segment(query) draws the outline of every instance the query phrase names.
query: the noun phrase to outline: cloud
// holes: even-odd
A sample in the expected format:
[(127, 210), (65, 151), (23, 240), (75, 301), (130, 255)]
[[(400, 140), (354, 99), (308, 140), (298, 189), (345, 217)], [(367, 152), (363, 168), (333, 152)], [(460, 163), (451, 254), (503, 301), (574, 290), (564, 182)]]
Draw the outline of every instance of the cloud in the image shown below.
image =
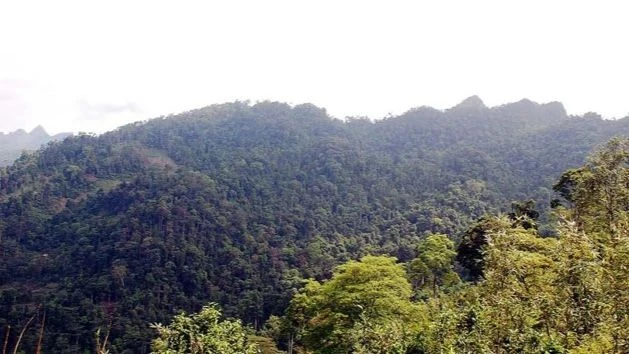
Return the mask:
[(91, 121), (104, 119), (108, 116), (127, 113), (138, 114), (142, 112), (142, 110), (137, 103), (133, 102), (115, 103), (92, 103), (82, 99), (77, 101), (77, 104), (81, 115), (80, 119), (91, 120)]
[[(102, 132), (130, 122), (232, 100), (276, 100), (296, 103), (309, 102), (325, 107), (332, 116), (366, 116), (376, 118), (403, 113), (410, 108), (426, 104), (440, 109), (451, 107), (470, 95), (479, 95), (491, 106), (527, 98), (540, 102), (561, 100), (571, 114), (596, 110), (605, 117), (617, 117), (628, 112), (625, 86), (629, 79), (629, 49), (624, 43), (624, 4), (597, 6), (592, 2), (576, 3), (568, 9), (560, 3), (533, 0), (525, 5), (490, 1), (401, 2), (391, 5), (378, 2), (337, 2), (325, 0), (309, 6), (296, 2), (266, 2), (246, 1), (244, 12), (242, 2), (200, 2), (184, 6), (159, 4), (145, 0), (123, 2), (116, 0), (97, 6), (80, 1), (43, 3), (35, 13), (27, 2), (10, 1), (0, 14), (0, 131), (31, 128), (42, 123), (50, 133), (69, 130)], [(530, 18), (535, 18), (536, 26), (530, 26)], [(152, 16), (144, 16), (149, 6)]]
[(0, 78), (0, 131), (5, 131), (14, 130), (19, 123), (23, 123), (30, 124), (29, 117), (29, 113), (30, 109), (28, 99), (33, 95), (34, 87), (24, 80), (9, 78)]
[(0, 104), (8, 102), (12, 102), (18, 100), (19, 96), (16, 90), (15, 84), (11, 81), (7, 80), (0, 80)]
[(99, 101), (94, 101), (83, 98), (75, 100), (75, 109), (76, 113), (73, 125), (73, 131), (84, 132), (91, 132), (100, 134), (131, 122), (146, 119), (146, 113), (137, 102), (110, 98), (100, 97)]
[(24, 94), (27, 91), (33, 90), (30, 84), (24, 80), (17, 79), (13, 78), (0, 78), (0, 102), (12, 102), (21, 101)]

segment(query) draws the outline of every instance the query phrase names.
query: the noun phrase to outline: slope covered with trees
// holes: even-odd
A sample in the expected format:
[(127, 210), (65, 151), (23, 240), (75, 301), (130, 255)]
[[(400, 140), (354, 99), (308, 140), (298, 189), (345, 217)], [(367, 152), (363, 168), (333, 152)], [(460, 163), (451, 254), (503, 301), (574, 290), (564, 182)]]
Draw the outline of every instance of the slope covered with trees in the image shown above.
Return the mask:
[[(607, 121), (593, 115), (569, 118), (560, 103), (541, 104), (525, 101), (488, 109), (475, 96), (444, 112), (424, 107), (376, 122), (358, 118), (341, 121), (329, 117), (324, 110), (308, 104), (295, 106), (268, 102), (251, 105), (241, 102), (218, 105), (123, 127), (101, 136), (80, 135), (49, 145), (34, 154), (26, 154), (0, 172), (0, 324), (20, 328), (34, 313), (46, 314), (44, 345), (50, 351), (77, 352), (94, 349), (96, 329), (109, 329), (112, 352), (147, 353), (154, 333), (148, 323), (167, 323), (178, 311), (198, 311), (209, 301), (221, 304), (224, 313), (258, 329), (270, 315), (283, 313), (304, 278), (327, 279), (338, 264), (370, 254), (387, 254), (407, 263), (418, 256), (417, 246), (428, 234), (447, 234), (456, 242), (471, 223), (488, 212), (508, 211), (514, 200), (532, 199), (538, 202), (542, 235), (556, 232), (546, 218), (550, 200), (556, 198), (551, 188), (564, 170), (580, 166), (589, 150), (615, 135), (629, 134), (629, 119)], [(453, 269), (442, 269), (429, 274), (427, 262), (417, 263), (412, 284), (425, 284), (425, 297), (452, 282)], [(23, 339), (23, 348), (34, 348), (38, 339), (34, 328)], [(436, 238), (430, 248), (447, 247), (448, 243)]]
[(294, 296), (283, 320), (285, 330), (276, 340), (286, 342), (289, 349), (298, 348), (285, 338), (296, 338), (296, 342), (314, 353), (623, 353), (629, 352), (628, 311), (629, 253), (629, 140), (615, 139), (592, 155), (585, 166), (565, 172), (554, 188), (561, 192), (564, 205), (556, 204), (558, 236), (543, 238), (534, 227), (535, 220), (528, 215), (493, 216), (483, 219), (486, 241), (481, 249), (483, 275), (474, 282), (465, 283), (451, 277), (441, 288), (434, 288), (429, 297), (422, 296), (425, 281), (416, 282), (413, 287), (417, 299), (412, 301), (410, 280), (419, 277), (429, 282), (446, 278), (454, 266), (454, 249), (443, 235), (430, 235), (419, 244), (417, 258), (405, 266), (388, 257), (369, 257), (337, 267), (332, 278), (321, 284), (313, 281)]

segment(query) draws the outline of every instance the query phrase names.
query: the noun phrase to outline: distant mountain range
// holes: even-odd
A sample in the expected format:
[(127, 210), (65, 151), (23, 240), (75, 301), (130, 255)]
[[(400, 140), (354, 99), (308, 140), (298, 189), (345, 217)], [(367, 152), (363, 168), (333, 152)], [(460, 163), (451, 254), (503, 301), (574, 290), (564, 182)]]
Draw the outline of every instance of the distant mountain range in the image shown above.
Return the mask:
[(22, 129), (6, 134), (0, 131), (0, 167), (5, 166), (13, 162), (24, 151), (34, 151), (51, 141), (63, 140), (65, 138), (72, 135), (72, 133), (60, 133), (52, 136), (47, 133), (41, 125), (35, 128), (29, 133)]

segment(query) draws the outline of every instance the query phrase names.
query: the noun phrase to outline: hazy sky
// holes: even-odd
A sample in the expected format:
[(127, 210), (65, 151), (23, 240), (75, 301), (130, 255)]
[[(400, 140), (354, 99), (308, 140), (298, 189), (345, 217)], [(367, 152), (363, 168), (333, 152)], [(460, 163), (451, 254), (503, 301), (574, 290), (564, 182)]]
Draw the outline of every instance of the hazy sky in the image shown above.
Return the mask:
[(629, 112), (629, 58), (627, 8), (623, 1), (321, 1), (84, 1), (4, 1), (0, 3), (0, 131), (29, 130), (41, 123), (49, 132), (72, 131), (102, 132), (130, 122), (232, 100), (277, 100), (295, 104), (309, 102), (326, 108), (333, 117), (362, 116), (378, 118), (424, 104), (445, 109), (476, 93), (490, 106), (529, 98), (538, 102), (561, 101), (572, 115), (594, 110), (606, 117), (625, 117)]

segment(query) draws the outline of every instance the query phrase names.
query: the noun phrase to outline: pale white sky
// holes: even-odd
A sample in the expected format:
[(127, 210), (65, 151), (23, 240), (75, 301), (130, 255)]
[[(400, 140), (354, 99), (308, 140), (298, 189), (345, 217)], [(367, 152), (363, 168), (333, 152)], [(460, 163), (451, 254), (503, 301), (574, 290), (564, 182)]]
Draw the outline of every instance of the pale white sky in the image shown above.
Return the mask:
[(628, 5), (621, 1), (391, 1), (168, 1), (57, 1), (0, 1), (0, 131), (29, 130), (40, 123), (51, 133), (66, 131), (104, 132), (125, 123), (232, 100), (277, 100), (295, 104), (309, 102), (326, 108), (333, 117), (358, 116), (381, 117), (424, 105), (445, 109), (476, 93), (490, 106), (528, 98), (539, 102), (562, 101), (571, 115), (595, 110), (605, 117), (625, 117), (629, 112), (629, 54), (627, 22)]

